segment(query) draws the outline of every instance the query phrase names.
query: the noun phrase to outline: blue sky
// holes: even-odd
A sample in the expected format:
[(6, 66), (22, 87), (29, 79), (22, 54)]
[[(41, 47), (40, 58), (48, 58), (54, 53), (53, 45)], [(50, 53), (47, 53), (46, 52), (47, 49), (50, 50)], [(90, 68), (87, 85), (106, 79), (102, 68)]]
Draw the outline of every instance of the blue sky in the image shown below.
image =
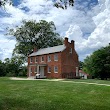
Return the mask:
[(18, 24), (18, 26), (21, 25), (21, 21), (24, 19), (29, 20), (34, 20), (38, 21), (42, 19), (49, 21), (53, 21), (56, 25), (57, 31), (62, 37), (68, 37), (70, 41), (71, 40), (75, 40), (75, 48), (78, 54), (79, 54), (79, 58), (82, 62), (85, 57), (90, 54), (94, 51), (103, 46), (107, 46), (110, 42), (110, 0), (75, 0), (75, 2), (74, 7), (70, 7), (69, 6), (67, 10), (58, 9), (54, 7), (53, 8), (53, 4), (52, 0), (13, 0), (13, 6), (6, 5), (5, 9), (0, 8), (0, 60), (2, 60), (8, 57), (10, 58), (12, 54), (12, 52), (15, 46), (16, 42), (13, 36), (8, 36), (4, 35), (7, 33), (6, 27), (15, 28)]

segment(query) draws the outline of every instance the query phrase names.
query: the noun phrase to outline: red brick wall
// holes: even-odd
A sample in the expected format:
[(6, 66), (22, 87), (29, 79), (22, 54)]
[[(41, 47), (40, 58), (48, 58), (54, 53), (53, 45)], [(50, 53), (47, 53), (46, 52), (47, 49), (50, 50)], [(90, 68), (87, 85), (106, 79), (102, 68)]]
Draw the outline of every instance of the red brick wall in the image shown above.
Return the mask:
[[(58, 54), (58, 61), (54, 61), (54, 54), (48, 54), (51, 56), (51, 61), (49, 62), (47, 61), (48, 66), (47, 69), (47, 77), (52, 78), (60, 78), (61, 77), (60, 73), (61, 75), (61, 53), (54, 53), (57, 54)], [(58, 73), (54, 73), (54, 66), (58, 66)], [(48, 69), (49, 65), (51, 68), (51, 73), (48, 73)], [(48, 55), (47, 54), (47, 56), (48, 56)]]
[[(68, 41), (68, 44), (66, 48), (62, 53), (61, 56), (61, 63), (62, 61), (61, 65), (62, 63), (61, 68), (62, 68), (61, 72), (64, 73), (75, 73), (76, 71), (76, 66), (77, 68), (79, 64), (78, 60), (78, 56), (74, 48), (74, 44), (73, 40), (70, 44)], [(70, 49), (72, 48), (72, 53), (70, 53)]]
[[(49, 78), (60, 78), (61, 77), (60, 73), (61, 75), (61, 53), (53, 53), (51, 54), (45, 55), (35, 56), (31, 58), (33, 58), (33, 62), (30, 62), (30, 59), (31, 57), (28, 57), (28, 65), (30, 65), (31, 65), (32, 71), (31, 75), (34, 76), (35, 76), (36, 73), (34, 71), (36, 67), (35, 65), (40, 64), (45, 64), (49, 65), (44, 68), (45, 76), (47, 76)], [(54, 61), (54, 54), (58, 54), (58, 61)], [(54, 73), (54, 66), (58, 66), (58, 73)], [(51, 67), (51, 73), (48, 73), (48, 67)], [(48, 56), (52, 57), (51, 58), (51, 60), (52, 61), (48, 62)], [(44, 57), (44, 61), (42, 63), (41, 58), (42, 57)], [(28, 67), (28, 77), (29, 75), (29, 66)], [(36, 57), (38, 58), (38, 62), (36, 62)]]

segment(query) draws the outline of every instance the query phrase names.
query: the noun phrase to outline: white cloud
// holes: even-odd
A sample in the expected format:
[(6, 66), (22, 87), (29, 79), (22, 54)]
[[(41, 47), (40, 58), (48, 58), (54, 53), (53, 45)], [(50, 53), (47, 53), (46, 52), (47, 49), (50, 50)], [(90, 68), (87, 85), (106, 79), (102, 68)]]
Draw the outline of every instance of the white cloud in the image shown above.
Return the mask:
[(6, 37), (2, 35), (0, 35), (1, 36), (0, 39), (0, 59), (2, 60), (8, 57), (11, 57), (12, 56), (12, 52), (15, 46), (15, 42), (16, 43), (14, 40), (10, 40), (6, 39)]
[(108, 45), (108, 44), (110, 41), (110, 9), (108, 8), (110, 5), (110, 0), (106, 0), (105, 3), (105, 7), (106, 5), (105, 9), (98, 14), (93, 19), (96, 25), (96, 27), (94, 31), (95, 32), (92, 32), (88, 39), (87, 45), (88, 44), (92, 43), (92, 46), (96, 48), (101, 48), (99, 47), (104, 46)]
[[(56, 25), (57, 31), (61, 36), (65, 36), (69, 37), (70, 40), (75, 40), (76, 48), (79, 54), (79, 56), (80, 60), (84, 59), (87, 54), (88, 56), (92, 52), (98, 48), (102, 47), (100, 46), (105, 46), (109, 43), (110, 39), (109, 34), (110, 36), (110, 0), (99, 0), (99, 5), (95, 6), (92, 10), (88, 10), (87, 12), (87, 7), (85, 12), (85, 10), (81, 10), (77, 9), (82, 7), (80, 6), (82, 5), (76, 4), (76, 6), (72, 8), (70, 7), (69, 6), (67, 10), (58, 9), (52, 6), (52, 4), (51, 0), (49, 0), (47, 3), (46, 0), (36, 0), (32, 1), (28, 0), (22, 0), (20, 5), (18, 7), (8, 6), (7, 4), (6, 11), (3, 13), (8, 14), (8, 16), (4, 16), (1, 18), (0, 19), (1, 24), (0, 25), (0, 31), (6, 31), (5, 29), (7, 26), (12, 27), (13, 27), (20, 24), (23, 18), (24, 19), (28, 19), (26, 20), (33, 19), (37, 21), (44, 19), (48, 21), (54, 21), (55, 25)], [(11, 54), (13, 47), (14, 49), (15, 42), (14, 40), (9, 42), (4, 38), (5, 39), (1, 39), (0, 37), (0, 47), (1, 45), (3, 49), (1, 50), (5, 49), (4, 56), (5, 57), (9, 57), (7, 56)], [(87, 2), (83, 4), (83, 9), (87, 4)], [(91, 8), (92, 6), (94, 4), (91, 4)], [(27, 11), (22, 9), (27, 9)]]
[[(102, 3), (98, 5), (100, 6), (97, 6), (97, 8), (102, 5), (104, 6), (105, 5), (105, 10), (104, 8), (102, 12), (102, 10), (96, 15), (98, 16), (94, 16), (93, 19), (94, 23), (96, 24), (96, 28), (94, 30), (90, 35), (89, 37), (88, 35), (88, 39), (85, 40), (81, 43), (79, 44), (82, 45), (78, 47), (80, 47), (79, 53), (83, 55), (81, 57), (88, 54), (92, 53), (93, 51), (98, 49), (99, 48), (103, 46), (107, 46), (110, 42), (110, 9), (108, 8), (110, 5), (110, 4), (107, 3), (110, 2), (109, 0), (104, 1), (106, 2), (102, 1), (104, 2), (101, 1), (100, 3)], [(102, 4), (103, 3), (104, 3), (106, 4)]]

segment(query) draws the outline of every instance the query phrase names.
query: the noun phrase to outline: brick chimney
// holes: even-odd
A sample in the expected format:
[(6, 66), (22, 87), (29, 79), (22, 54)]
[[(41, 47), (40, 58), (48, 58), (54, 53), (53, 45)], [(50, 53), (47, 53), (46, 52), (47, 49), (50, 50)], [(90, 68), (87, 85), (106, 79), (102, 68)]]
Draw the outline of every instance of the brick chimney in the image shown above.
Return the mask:
[(66, 47), (68, 46), (69, 42), (68, 43), (68, 39), (69, 38), (65, 37), (64, 43)]
[(37, 52), (37, 48), (38, 47), (34, 46), (33, 52)]
[(71, 40), (71, 44), (74, 50), (74, 40)]

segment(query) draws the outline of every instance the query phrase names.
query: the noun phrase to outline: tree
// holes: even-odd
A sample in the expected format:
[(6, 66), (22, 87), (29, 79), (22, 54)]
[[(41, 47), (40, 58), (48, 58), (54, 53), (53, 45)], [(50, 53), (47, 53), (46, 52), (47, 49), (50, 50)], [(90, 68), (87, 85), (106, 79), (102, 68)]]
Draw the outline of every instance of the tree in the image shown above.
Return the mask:
[(26, 75), (26, 72), (23, 70), (25, 70), (25, 66), (22, 64), (24, 63), (21, 57), (17, 56), (15, 56), (13, 57), (11, 59), (7, 58), (4, 60), (6, 75), (9, 76), (17, 76), (23, 72), (24, 74), (24, 71)]
[(54, 0), (56, 1), (54, 5), (54, 6), (58, 8), (67, 9), (68, 4), (70, 6), (74, 6), (74, 0)]
[[(70, 6), (74, 6), (74, 0), (54, 0), (55, 4), (54, 2), (54, 6), (58, 8), (67, 9), (68, 4)], [(12, 0), (0, 0), (0, 7), (3, 6), (7, 5), (5, 4), (7, 3), (12, 4)]]
[(5, 4), (7, 3), (11, 5), (12, 4), (11, 0), (0, 0), (0, 7), (7, 5)]
[(5, 64), (0, 60), (0, 76), (5, 76), (6, 74)]
[(10, 29), (8, 34), (13, 35), (16, 39), (17, 42), (15, 48), (13, 52), (13, 55), (19, 54), (23, 57), (25, 58), (31, 53), (32, 53), (34, 47), (37, 46), (37, 49), (49, 47), (55, 46), (59, 45), (63, 43), (63, 40), (55, 30), (56, 30), (56, 28), (53, 22), (48, 22), (44, 20), (40, 20), (39, 22), (33, 21), (24, 21), (22, 22), (23, 24), (15, 29)]
[(110, 78), (110, 46), (105, 46), (107, 47), (104, 47), (94, 52), (93, 53), (91, 56), (87, 57), (84, 61), (84, 68), (82, 69), (86, 69), (84, 70), (90, 73), (96, 77), (99, 78), (103, 79), (106, 78), (106, 79), (109, 78)]
[(94, 71), (93, 73), (94, 68), (93, 70), (92, 56), (87, 56), (85, 60), (84, 58), (83, 69), (83, 71), (91, 75), (92, 76), (94, 76)]
[(79, 61), (79, 70), (82, 70), (84, 63), (81, 61)]

